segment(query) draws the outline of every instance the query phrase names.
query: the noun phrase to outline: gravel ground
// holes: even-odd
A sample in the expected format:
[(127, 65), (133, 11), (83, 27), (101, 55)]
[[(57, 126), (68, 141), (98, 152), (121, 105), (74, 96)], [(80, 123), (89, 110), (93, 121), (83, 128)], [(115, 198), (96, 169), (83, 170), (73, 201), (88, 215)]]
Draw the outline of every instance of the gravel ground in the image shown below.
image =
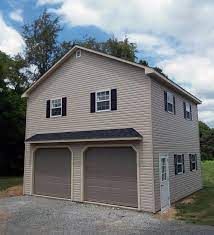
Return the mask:
[(9, 234), (21, 235), (30, 234), (51, 234), (55, 235), (62, 234), (139, 234), (174, 234), (201, 234), (214, 234), (214, 227), (206, 226), (189, 225), (182, 223), (164, 221), (154, 218), (152, 214), (123, 209), (119, 209), (108, 207), (77, 203), (66, 201), (35, 197), (25, 196), (18, 197), (15, 197), (0, 199), (0, 235)]

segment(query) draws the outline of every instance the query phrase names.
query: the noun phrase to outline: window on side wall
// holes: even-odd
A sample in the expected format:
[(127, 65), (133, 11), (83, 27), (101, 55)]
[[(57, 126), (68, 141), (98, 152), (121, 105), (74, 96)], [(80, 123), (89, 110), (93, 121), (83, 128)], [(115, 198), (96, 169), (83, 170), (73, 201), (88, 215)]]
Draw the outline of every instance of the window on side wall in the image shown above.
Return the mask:
[(192, 120), (192, 111), (191, 104), (187, 102), (185, 102), (183, 103), (184, 109), (184, 118), (188, 120)]
[(190, 171), (197, 170), (197, 155), (195, 154), (189, 154), (190, 167)]
[(175, 175), (176, 175), (185, 173), (184, 158), (184, 154), (175, 154), (174, 157)]
[(165, 107), (165, 111), (167, 111), (167, 112), (175, 114), (175, 98), (173, 94), (171, 92), (165, 91), (164, 94)]

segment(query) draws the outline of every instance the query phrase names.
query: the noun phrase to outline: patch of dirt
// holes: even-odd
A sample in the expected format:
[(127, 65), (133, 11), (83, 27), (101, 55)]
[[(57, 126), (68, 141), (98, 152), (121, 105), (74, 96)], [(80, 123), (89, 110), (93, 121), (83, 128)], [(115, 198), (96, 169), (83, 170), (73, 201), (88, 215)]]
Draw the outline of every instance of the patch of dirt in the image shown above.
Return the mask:
[[(168, 220), (170, 221), (176, 219), (177, 211), (175, 207), (175, 205), (173, 205), (173, 206), (163, 213), (159, 212), (154, 215), (155, 218)], [(180, 200), (179, 202), (183, 204), (192, 204), (194, 201), (194, 199), (192, 195), (190, 196)]]
[(15, 196), (19, 196), (23, 195), (23, 187), (22, 185), (18, 185), (16, 186), (10, 187), (7, 189), (3, 191), (0, 191), (0, 198), (10, 197)]
[(162, 219), (170, 221), (175, 219), (177, 211), (176, 210), (174, 206), (170, 208), (166, 211), (162, 213), (160, 212), (159, 212), (154, 215), (155, 218)]
[(9, 218), (9, 214), (2, 210), (0, 210), (0, 222), (8, 219)]
[(194, 200), (192, 196), (185, 198), (182, 200), (181, 201), (182, 204), (192, 204)]

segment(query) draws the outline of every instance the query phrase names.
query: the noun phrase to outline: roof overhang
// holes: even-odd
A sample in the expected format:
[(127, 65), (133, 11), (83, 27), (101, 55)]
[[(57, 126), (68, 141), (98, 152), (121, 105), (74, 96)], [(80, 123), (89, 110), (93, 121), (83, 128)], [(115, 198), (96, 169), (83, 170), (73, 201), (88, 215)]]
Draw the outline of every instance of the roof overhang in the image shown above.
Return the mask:
[(27, 141), (24, 142), (35, 143), (56, 143), (75, 142), (87, 142), (108, 141), (127, 141), (142, 140), (142, 135), (132, 128), (126, 128), (124, 129), (117, 129), (97, 130), (87, 131), (69, 132), (51, 133), (37, 134), (25, 140)]
[(157, 78), (161, 81), (164, 82), (188, 97), (194, 102), (198, 104), (202, 104), (202, 101), (181, 87), (171, 80), (167, 78), (160, 73), (153, 69), (153, 68), (129, 61), (113, 56), (100, 52), (86, 48), (76, 45), (70, 50), (56, 63), (43, 75), (36, 81), (22, 94), (22, 98), (25, 97), (29, 97), (30, 93), (43, 81), (48, 77), (70, 57), (75, 51), (79, 49), (95, 54), (105, 57), (124, 63), (140, 68), (144, 70), (146, 75), (150, 76), (152, 78)]
[(201, 104), (202, 102), (202, 101), (193, 95), (177, 84), (171, 80), (172, 79), (167, 78), (153, 69), (151, 70), (154, 70), (148, 73), (147, 72), (147, 77), (148, 76), (157, 80), (163, 83), (167, 86), (169, 86), (173, 89), (177, 91), (183, 95), (187, 97), (193, 101), (193, 102), (197, 104)]

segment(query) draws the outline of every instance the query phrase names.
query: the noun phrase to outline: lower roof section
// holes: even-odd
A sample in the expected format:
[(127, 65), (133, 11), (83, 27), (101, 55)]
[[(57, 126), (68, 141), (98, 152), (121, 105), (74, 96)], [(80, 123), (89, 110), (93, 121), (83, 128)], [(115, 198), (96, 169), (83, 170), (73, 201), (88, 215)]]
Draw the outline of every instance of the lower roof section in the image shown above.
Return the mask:
[(126, 128), (122, 129), (114, 129), (100, 130), (84, 131), (70, 132), (50, 133), (38, 134), (34, 135), (26, 140), (26, 142), (36, 143), (49, 142), (71, 142), (100, 141), (121, 140), (140, 140), (142, 139), (142, 135), (134, 129), (132, 128)]

